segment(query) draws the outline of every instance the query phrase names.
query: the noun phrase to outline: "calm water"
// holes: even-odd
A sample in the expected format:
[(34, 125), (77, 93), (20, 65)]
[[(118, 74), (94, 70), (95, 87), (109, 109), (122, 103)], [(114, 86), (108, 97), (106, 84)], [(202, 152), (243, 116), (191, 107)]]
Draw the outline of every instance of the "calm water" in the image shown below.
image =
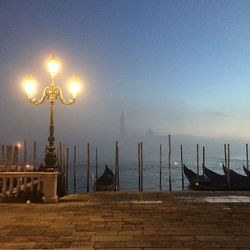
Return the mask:
[[(122, 161), (120, 163), (120, 191), (138, 191), (138, 166), (137, 161), (132, 161), (128, 162)], [(155, 191), (159, 190), (160, 165), (158, 159), (150, 160), (144, 159), (144, 191)], [(172, 190), (181, 190), (182, 179), (181, 178), (181, 164), (179, 159), (173, 157), (172, 166)], [(76, 172), (77, 172), (77, 192), (86, 192), (86, 164), (78, 164)], [(224, 159), (218, 155), (219, 156), (207, 157), (206, 160), (206, 166), (215, 171), (221, 174), (223, 173), (221, 164)], [(242, 174), (244, 174), (242, 166), (243, 164), (247, 165), (244, 156), (233, 156), (230, 162), (231, 168)], [(168, 180), (169, 176), (168, 165), (168, 160), (165, 159), (162, 164), (162, 190), (168, 190), (169, 188)], [(189, 155), (184, 159), (184, 163), (188, 167), (194, 171), (196, 171), (197, 167), (197, 161), (195, 155)], [(69, 165), (69, 193), (73, 193), (73, 165)], [(92, 164), (90, 174), (90, 189), (92, 192), (92, 186), (94, 182), (95, 178), (95, 164)], [(104, 168), (104, 163), (99, 163), (98, 175), (100, 176), (103, 172)], [(188, 181), (184, 176), (185, 189), (188, 189)], [(200, 173), (202, 173), (202, 163), (201, 159), (199, 164), (200, 168)], [(114, 170), (114, 164), (110, 163), (112, 164), (108, 164), (111, 169)]]

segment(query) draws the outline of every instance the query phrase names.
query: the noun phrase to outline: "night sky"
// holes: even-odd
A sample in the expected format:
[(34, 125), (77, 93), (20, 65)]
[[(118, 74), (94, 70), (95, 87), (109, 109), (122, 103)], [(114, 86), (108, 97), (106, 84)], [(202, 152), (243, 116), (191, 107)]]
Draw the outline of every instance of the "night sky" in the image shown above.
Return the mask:
[(250, 139), (250, 1), (219, 1), (185, 0), (181, 1), (153, 0), (72, 0), (14, 1), (0, 0), (0, 70), (1, 82), (0, 89), (1, 139), (2, 143), (14, 143), (25, 138), (30, 139), (46, 140), (48, 135), (49, 113), (48, 102), (40, 106), (30, 105), (20, 83), (28, 73), (38, 81), (39, 93), (51, 82), (46, 69), (46, 60), (53, 54), (57, 55), (63, 64), (56, 82), (63, 90), (65, 96), (69, 97), (67, 86), (68, 81), (72, 75), (78, 75), (82, 81), (82, 91), (73, 107), (56, 104), (56, 137), (67, 142), (92, 139), (101, 140), (104, 136), (116, 137), (119, 133), (119, 123), (121, 112), (125, 114), (128, 133), (141, 135), (151, 128), (155, 134), (161, 135), (174, 134), (209, 137), (241, 138)]

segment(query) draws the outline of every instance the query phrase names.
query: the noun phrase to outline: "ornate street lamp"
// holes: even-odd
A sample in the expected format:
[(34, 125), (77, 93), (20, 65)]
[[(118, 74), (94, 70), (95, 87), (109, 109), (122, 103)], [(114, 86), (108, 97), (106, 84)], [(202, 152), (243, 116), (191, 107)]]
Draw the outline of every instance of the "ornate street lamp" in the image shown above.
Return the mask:
[(75, 77), (71, 80), (70, 91), (73, 97), (69, 99), (64, 99), (62, 91), (55, 83), (55, 78), (60, 68), (60, 64), (58, 60), (53, 56), (48, 60), (48, 70), (50, 74), (51, 78), (51, 82), (50, 86), (46, 87), (43, 91), (42, 97), (39, 100), (33, 97), (36, 91), (36, 84), (34, 80), (29, 76), (25, 79), (24, 86), (25, 90), (30, 102), (33, 104), (38, 105), (44, 103), (47, 98), (50, 103), (50, 122), (49, 131), (48, 144), (45, 156), (45, 164), (44, 171), (55, 171), (57, 167), (56, 165), (57, 161), (57, 157), (55, 151), (55, 147), (54, 143), (55, 139), (54, 134), (54, 108), (55, 100), (59, 98), (62, 104), (69, 105), (75, 103), (77, 95), (80, 89), (79, 79)]

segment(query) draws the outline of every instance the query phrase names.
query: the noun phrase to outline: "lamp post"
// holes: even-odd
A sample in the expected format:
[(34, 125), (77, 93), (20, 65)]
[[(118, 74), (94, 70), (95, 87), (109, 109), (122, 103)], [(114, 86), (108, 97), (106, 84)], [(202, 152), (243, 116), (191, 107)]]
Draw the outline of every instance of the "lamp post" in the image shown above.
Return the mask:
[(54, 107), (55, 101), (59, 98), (62, 104), (69, 105), (75, 103), (77, 95), (80, 89), (79, 79), (75, 77), (72, 80), (70, 87), (70, 91), (73, 97), (69, 99), (64, 99), (62, 91), (60, 87), (56, 86), (55, 82), (55, 78), (60, 68), (60, 64), (58, 60), (53, 56), (48, 60), (48, 65), (47, 63), (49, 74), (50, 72), (51, 81), (50, 85), (43, 90), (43, 93), (40, 99), (37, 99), (33, 97), (35, 93), (36, 87), (36, 83), (29, 75), (26, 79), (24, 85), (25, 90), (30, 102), (35, 105), (43, 104), (47, 98), (50, 104), (50, 122), (49, 131), (48, 144), (45, 156), (45, 166), (44, 171), (55, 171), (57, 167), (56, 165), (57, 161), (57, 157), (56, 155), (54, 141), (55, 143), (54, 130), (55, 129), (54, 122)]

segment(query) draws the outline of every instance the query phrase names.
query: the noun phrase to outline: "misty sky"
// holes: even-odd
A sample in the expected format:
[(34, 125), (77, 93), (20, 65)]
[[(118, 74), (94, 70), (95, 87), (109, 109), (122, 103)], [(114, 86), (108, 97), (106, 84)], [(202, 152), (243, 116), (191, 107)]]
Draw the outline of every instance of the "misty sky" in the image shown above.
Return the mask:
[(150, 0), (72, 0), (15, 1), (0, 0), (0, 74), (1, 80), (0, 89), (1, 139), (3, 143), (11, 143), (24, 138), (46, 140), (48, 135), (49, 113), (49, 103), (39, 106), (30, 105), (21, 86), (21, 81), (29, 73), (38, 81), (39, 93), (50, 83), (45, 64), (48, 57), (53, 54), (57, 55), (63, 64), (56, 83), (64, 89), (64, 96), (68, 95), (67, 82), (72, 75), (77, 75), (82, 79), (83, 88), (76, 104), (70, 107), (56, 103), (56, 137), (66, 141), (80, 140), (82, 138), (101, 138), (105, 136), (117, 136), (119, 132), (119, 122), (122, 109), (126, 117), (127, 131), (132, 134), (145, 133), (150, 127), (157, 135), (178, 134), (212, 137), (250, 138), (250, 1), (232, 1)]

